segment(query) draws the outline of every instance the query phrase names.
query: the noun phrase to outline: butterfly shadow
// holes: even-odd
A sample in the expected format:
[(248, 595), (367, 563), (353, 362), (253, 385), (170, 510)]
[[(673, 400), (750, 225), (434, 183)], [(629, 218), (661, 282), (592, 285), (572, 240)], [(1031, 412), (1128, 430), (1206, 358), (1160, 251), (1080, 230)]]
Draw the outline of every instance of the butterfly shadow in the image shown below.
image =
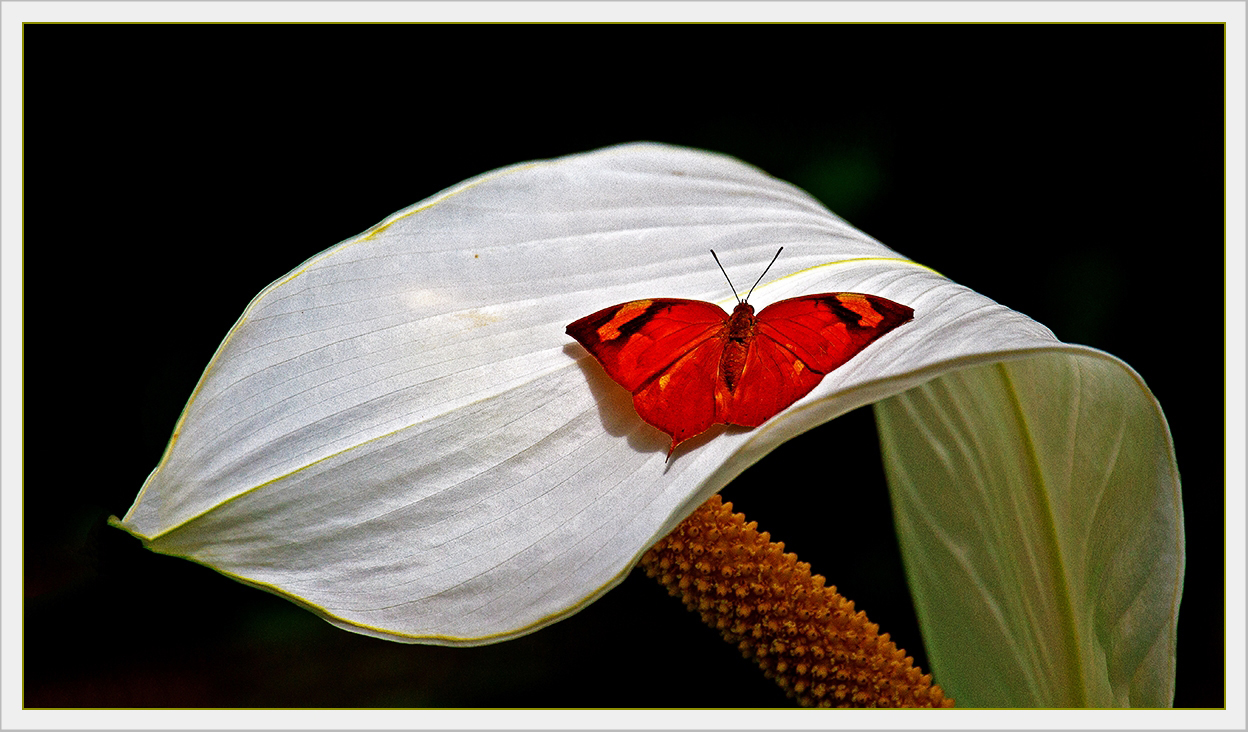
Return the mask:
[[(598, 362), (580, 344), (565, 344), (563, 351), (575, 360), (582, 372), (597, 404), (603, 429), (612, 436), (627, 438), (630, 447), (639, 452), (653, 452), (666, 453), (670, 445), (670, 438), (665, 433), (643, 421), (637, 413), (633, 403), (632, 394), (610, 378)], [(719, 424), (713, 426), (704, 432), (681, 443), (667, 462), (668, 467), (683, 454), (702, 445), (726, 431), (748, 431), (748, 429)]]
[(666, 451), (670, 440), (664, 433), (641, 420), (634, 407), (631, 394), (608, 376), (599, 363), (581, 345), (573, 343), (564, 345), (563, 351), (576, 361), (584, 376), (598, 407), (599, 415), (604, 430), (614, 437), (627, 437), (631, 447), (640, 452)]

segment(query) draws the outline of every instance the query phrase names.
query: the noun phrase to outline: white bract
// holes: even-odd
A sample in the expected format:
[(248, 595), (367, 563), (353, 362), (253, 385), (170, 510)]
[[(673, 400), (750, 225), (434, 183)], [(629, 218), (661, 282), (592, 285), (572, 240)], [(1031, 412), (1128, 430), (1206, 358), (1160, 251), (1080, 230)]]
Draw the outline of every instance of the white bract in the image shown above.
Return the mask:
[[(905, 551), (938, 680), (962, 704), (1169, 704), (1173, 681), (1174, 630), (1184, 565), (1178, 483), (1166, 423), (1152, 396), (1129, 368), (1099, 351), (1061, 343), (1043, 326), (899, 255), (845, 223), (803, 192), (729, 157), (661, 145), (637, 144), (506, 168), (463, 182), (315, 256), (259, 293), (227, 335), (184, 409), (168, 449), (120, 525), (155, 551), (189, 558), (296, 601), (343, 628), (397, 641), (472, 645), (515, 638), (575, 612), (617, 584), (646, 549), (747, 466), (790, 437), (864, 404), (893, 397), (879, 408)], [(785, 252), (750, 299), (757, 309), (787, 297), (833, 291), (871, 292), (913, 307), (916, 317), (825, 378), (810, 394), (756, 430), (719, 427), (683, 445), (667, 464), (667, 436), (639, 420), (626, 393), (563, 330), (569, 322), (609, 305), (643, 297), (686, 297), (731, 305), (735, 299), (707, 253), (712, 247), (732, 272), (759, 273), (781, 245)], [(1030, 679), (1021, 697), (976, 680), (987, 658)], [(1141, 663), (1156, 669), (1138, 692)]]

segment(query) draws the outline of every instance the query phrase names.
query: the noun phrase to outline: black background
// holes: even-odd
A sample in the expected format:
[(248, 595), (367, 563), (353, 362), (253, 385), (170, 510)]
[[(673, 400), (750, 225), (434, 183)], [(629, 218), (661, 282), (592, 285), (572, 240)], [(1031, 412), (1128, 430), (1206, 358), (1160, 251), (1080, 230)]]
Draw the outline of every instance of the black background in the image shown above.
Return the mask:
[[(25, 529), (24, 704), (39, 707), (376, 707), (762, 707), (790, 705), (774, 685), (654, 583), (638, 573), (578, 615), (516, 641), (470, 649), (402, 645), (347, 633), (286, 602), (186, 561), (150, 553), (104, 520), (125, 512), (160, 455), (179, 412), (215, 348), (252, 296), (305, 258), (458, 181), (500, 166), (635, 140), (655, 140), (729, 153), (808, 190), (858, 227), (899, 251), (1051, 327), (1059, 338), (1108, 350), (1139, 370), (1167, 412), (1183, 479), (1188, 555), (1180, 631), (1176, 706), (1223, 705), (1223, 28), (1217, 25), (409, 26), (29, 26), (25, 28)], [(785, 444), (724, 490), (726, 498), (825, 576), (926, 665), (898, 556), (871, 414), (862, 409)]]

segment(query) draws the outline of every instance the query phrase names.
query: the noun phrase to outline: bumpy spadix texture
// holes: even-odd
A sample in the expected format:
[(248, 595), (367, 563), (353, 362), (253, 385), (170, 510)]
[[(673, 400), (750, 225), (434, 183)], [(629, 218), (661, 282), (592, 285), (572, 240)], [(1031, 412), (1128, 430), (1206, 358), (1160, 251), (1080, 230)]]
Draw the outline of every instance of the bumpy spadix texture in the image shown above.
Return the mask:
[(803, 562), (764, 532), (715, 495), (642, 557), (641, 566), (664, 586), (756, 663), (788, 693), (806, 707), (950, 707), (954, 704), (896, 645), (847, 600)]

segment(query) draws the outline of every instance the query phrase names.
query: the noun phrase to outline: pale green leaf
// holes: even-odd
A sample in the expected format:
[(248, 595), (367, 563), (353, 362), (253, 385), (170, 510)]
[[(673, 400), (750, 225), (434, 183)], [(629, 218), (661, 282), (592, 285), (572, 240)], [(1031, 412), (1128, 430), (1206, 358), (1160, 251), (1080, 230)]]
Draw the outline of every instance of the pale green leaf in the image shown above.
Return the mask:
[(1184, 569), (1184, 541), (1179, 483), (1169, 433), (1160, 409), (1135, 373), (1110, 355), (1088, 349), (1070, 349), (954, 371), (875, 405), (903, 554), (934, 674), (960, 705), (997, 707), (1170, 706), (1173, 696), (1176, 626)]

